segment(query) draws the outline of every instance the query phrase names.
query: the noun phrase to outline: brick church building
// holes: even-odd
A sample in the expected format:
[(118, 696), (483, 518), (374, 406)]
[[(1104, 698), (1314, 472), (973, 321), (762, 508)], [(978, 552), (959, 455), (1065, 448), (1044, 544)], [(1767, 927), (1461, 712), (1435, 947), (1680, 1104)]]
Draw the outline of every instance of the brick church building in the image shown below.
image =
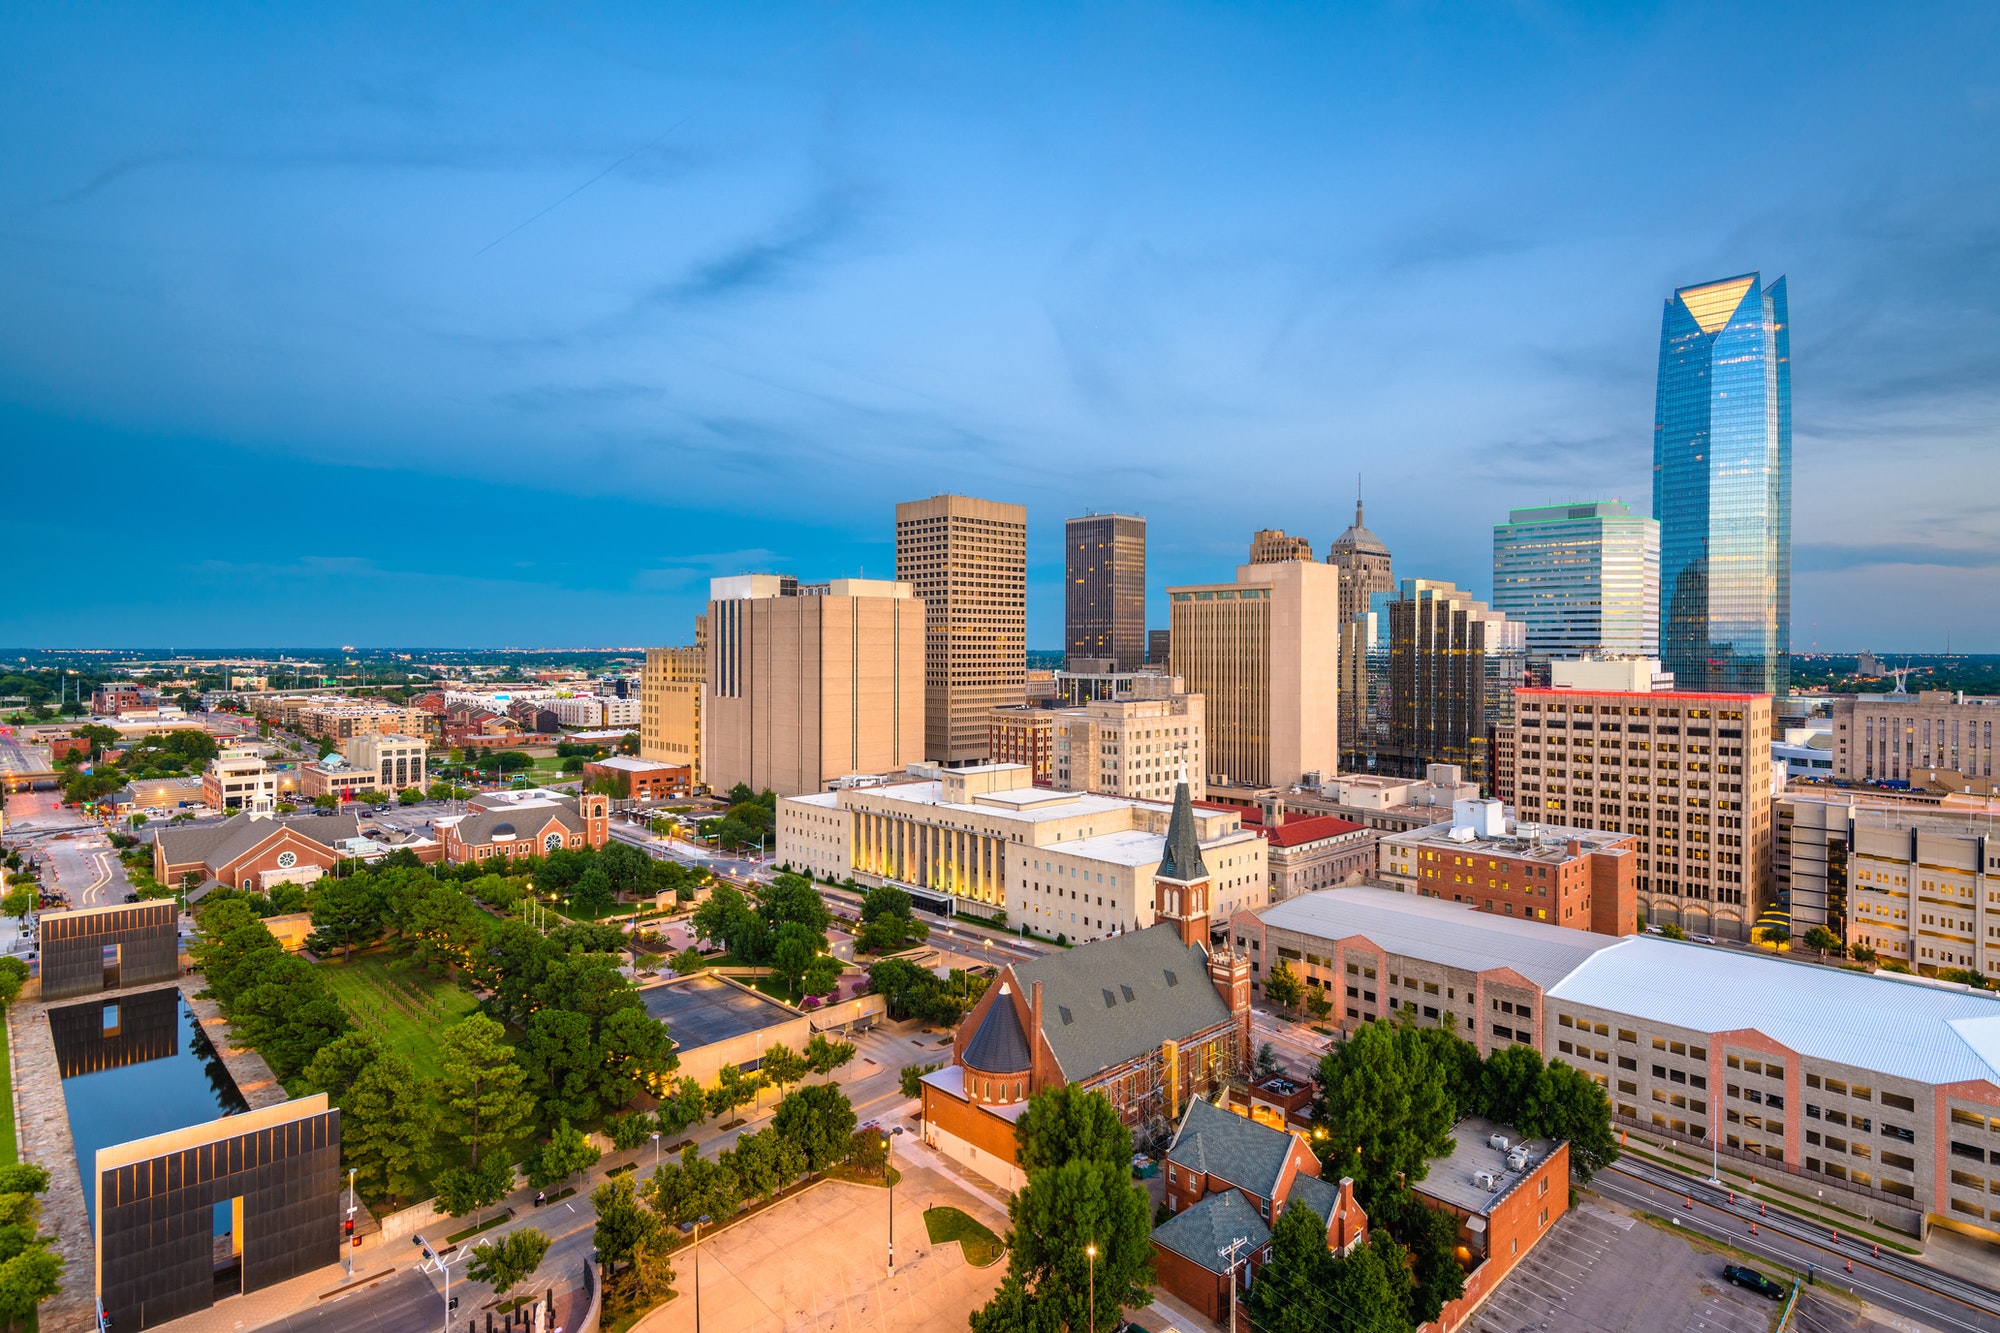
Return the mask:
[(1010, 1190), (1025, 1183), (1014, 1159), (1014, 1124), (1034, 1094), (1063, 1082), (1103, 1092), (1141, 1143), (1171, 1134), (1189, 1104), (1242, 1077), (1250, 1058), (1251, 967), (1247, 956), (1211, 942), (1210, 881), (1186, 781), (1179, 783), (1154, 885), (1155, 925), (1004, 967), (959, 1028), (950, 1064), (923, 1078), (923, 1133), (926, 1143)]

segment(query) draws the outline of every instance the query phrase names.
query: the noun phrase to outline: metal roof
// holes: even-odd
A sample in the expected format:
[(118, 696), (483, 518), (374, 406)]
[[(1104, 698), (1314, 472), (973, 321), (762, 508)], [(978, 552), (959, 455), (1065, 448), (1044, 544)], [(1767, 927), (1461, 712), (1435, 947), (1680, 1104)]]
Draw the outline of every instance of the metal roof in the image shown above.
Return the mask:
[(1027, 1037), (1017, 1014), (1013, 998), (1004, 982), (964, 1052), (963, 1064), (983, 1073), (1006, 1074), (1026, 1072), (1031, 1066), (1031, 1055)]
[(1333, 939), (1362, 934), (1388, 951), (1474, 972), (1501, 967), (1511, 968), (1547, 990), (1569, 975), (1594, 954), (1619, 944), (1617, 939), (1579, 930), (1480, 912), (1472, 906), (1385, 889), (1353, 886), (1298, 895), (1255, 914), (1268, 926)]
[(1636, 935), (1595, 954), (1546, 994), (1702, 1032), (1753, 1029), (1806, 1056), (1928, 1083), (1986, 1080), (2000, 1086), (2000, 996), (1788, 960), (1764, 953), (1710, 947)]

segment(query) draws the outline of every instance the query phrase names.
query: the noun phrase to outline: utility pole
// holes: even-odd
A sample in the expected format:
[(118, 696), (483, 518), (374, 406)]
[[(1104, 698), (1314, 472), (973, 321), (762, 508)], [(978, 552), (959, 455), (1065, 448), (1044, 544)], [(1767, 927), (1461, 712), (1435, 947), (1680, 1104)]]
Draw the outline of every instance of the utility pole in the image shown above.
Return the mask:
[(1247, 1237), (1237, 1237), (1226, 1247), (1218, 1251), (1219, 1256), (1225, 1260), (1230, 1286), (1230, 1308), (1229, 1333), (1236, 1333), (1238, 1314), (1237, 1304), (1238, 1288), (1236, 1270), (1247, 1257), (1239, 1257), (1240, 1250), (1251, 1243)]

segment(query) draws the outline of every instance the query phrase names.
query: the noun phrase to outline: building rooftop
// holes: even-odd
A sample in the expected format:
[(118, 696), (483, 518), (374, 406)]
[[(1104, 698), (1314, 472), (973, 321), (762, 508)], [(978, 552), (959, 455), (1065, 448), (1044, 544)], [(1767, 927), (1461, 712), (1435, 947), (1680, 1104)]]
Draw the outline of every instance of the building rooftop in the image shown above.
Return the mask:
[(1241, 1253), (1254, 1254), (1270, 1240), (1270, 1229), (1242, 1193), (1234, 1190), (1209, 1195), (1173, 1216), (1152, 1233), (1153, 1240), (1210, 1272), (1220, 1275), (1227, 1271), (1227, 1260), (1223, 1257), (1237, 1240), (1247, 1241)]
[(756, 991), (707, 974), (671, 980), (641, 989), (638, 993), (649, 1015), (667, 1024), (676, 1050), (682, 1052), (768, 1028), (801, 1016), (798, 1012)]
[(1475, 972), (1506, 966), (1546, 989), (1566, 978), (1593, 954), (1615, 944), (1614, 938), (1548, 924), (1478, 912), (1474, 906), (1371, 887), (1335, 888), (1297, 896), (1256, 913), (1267, 925), (1329, 938), (1362, 935), (1386, 950)]
[(1447, 849), (1470, 850), (1519, 859), (1524, 858), (1555, 864), (1570, 861), (1569, 843), (1576, 842), (1582, 852), (1625, 849), (1632, 841), (1632, 835), (1611, 831), (1509, 821), (1507, 834), (1497, 837), (1479, 833), (1467, 827), (1442, 822), (1385, 835), (1382, 840), (1403, 845), (1423, 845)]
[(1548, 997), (1714, 1034), (1753, 1029), (1807, 1057), (1933, 1084), (1980, 1080), (2000, 1084), (2000, 994), (1800, 962), (1762, 951), (1727, 949), (1643, 935), (1616, 938), (1480, 912), (1471, 906), (1368, 887), (1330, 889), (1293, 898), (1255, 914), (1268, 925), (1331, 938), (1360, 935), (1392, 952), (1468, 970), (1509, 967), (1542, 987)]
[(1010, 965), (1012, 976), (1031, 996), (1034, 983), (1043, 983), (1042, 1031), (1066, 1080), (1077, 1083), (1139, 1054), (1158, 1050), (1163, 1041), (1179, 1041), (1229, 1022), (1231, 1014), (1209, 978), (1206, 953), (1199, 947), (1183, 944), (1174, 925), (1163, 923)]
[(1167, 1160), (1185, 1169), (1213, 1175), (1267, 1199), (1272, 1198), (1293, 1143), (1292, 1134), (1218, 1107), (1198, 1097), (1189, 1104), (1167, 1154)]
[(1355, 822), (1328, 815), (1288, 818), (1278, 826), (1254, 826), (1252, 831), (1257, 832), (1273, 845), (1279, 847), (1293, 847), (1327, 838), (1363, 831), (1365, 826)]
[(631, 772), (648, 772), (667, 771), (686, 766), (622, 755), (614, 755), (602, 759), (590, 761), (595, 767)]
[[(1476, 1215), (1488, 1215), (1501, 1199), (1528, 1178), (1559, 1145), (1549, 1139), (1523, 1140), (1514, 1129), (1479, 1117), (1465, 1117), (1451, 1127), (1455, 1150), (1446, 1157), (1429, 1159), (1424, 1180), (1411, 1183), (1415, 1191)], [(1507, 1147), (1497, 1146), (1496, 1139)]]

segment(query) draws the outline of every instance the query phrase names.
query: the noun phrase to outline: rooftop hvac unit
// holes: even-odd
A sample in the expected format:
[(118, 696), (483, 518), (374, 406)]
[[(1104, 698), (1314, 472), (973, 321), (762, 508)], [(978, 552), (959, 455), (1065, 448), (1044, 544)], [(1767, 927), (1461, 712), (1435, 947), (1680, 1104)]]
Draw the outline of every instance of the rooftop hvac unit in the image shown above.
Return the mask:
[(1489, 1137), (1489, 1146), (1501, 1152), (1507, 1151), (1509, 1147), (1509, 1140), (1505, 1135), (1496, 1133)]
[(1530, 1155), (1528, 1149), (1524, 1147), (1517, 1147), (1508, 1154), (1508, 1165), (1510, 1170), (1517, 1171), (1525, 1169), (1529, 1163)]
[(1474, 1173), (1473, 1182), (1478, 1187), (1489, 1192), (1497, 1188), (1497, 1178), (1495, 1173), (1489, 1170), (1482, 1170)]

